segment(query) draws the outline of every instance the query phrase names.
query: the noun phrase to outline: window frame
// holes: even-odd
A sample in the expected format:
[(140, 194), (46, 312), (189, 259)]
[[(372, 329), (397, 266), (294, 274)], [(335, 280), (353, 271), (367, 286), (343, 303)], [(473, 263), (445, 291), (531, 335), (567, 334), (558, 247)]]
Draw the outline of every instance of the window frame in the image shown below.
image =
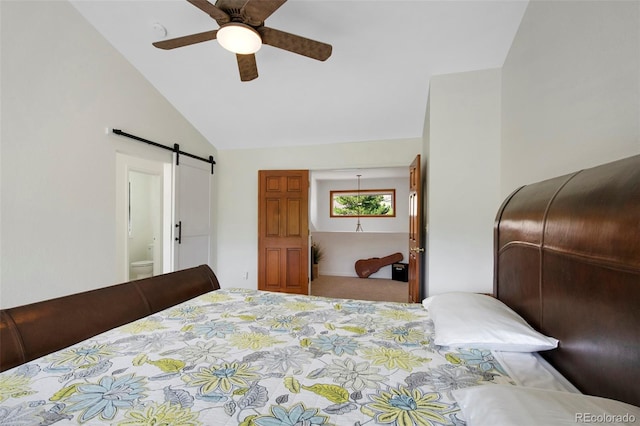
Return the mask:
[[(396, 192), (395, 187), (391, 189), (373, 189), (359, 190), (355, 189), (351, 190), (330, 190), (330, 198), (329, 202), (330, 218), (351, 218), (358, 217), (381, 218), (396, 218)], [(391, 195), (391, 214), (381, 215), (375, 215), (362, 213), (358, 214), (346, 215), (334, 214), (335, 196), (357, 196), (359, 192), (360, 195)]]

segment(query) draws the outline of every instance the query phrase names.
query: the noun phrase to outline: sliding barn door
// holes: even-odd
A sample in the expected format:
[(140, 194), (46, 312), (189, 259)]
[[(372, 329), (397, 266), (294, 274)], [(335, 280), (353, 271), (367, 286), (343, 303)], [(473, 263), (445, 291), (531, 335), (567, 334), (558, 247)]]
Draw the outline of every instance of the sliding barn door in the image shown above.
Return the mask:
[(175, 271), (210, 263), (211, 229), (211, 187), (212, 183), (211, 164), (184, 156), (180, 156), (178, 166), (174, 161), (175, 195), (174, 246), (174, 267)]
[(309, 294), (308, 203), (309, 170), (261, 170), (259, 174), (259, 195), (258, 280), (258, 289), (262, 290), (301, 294)]

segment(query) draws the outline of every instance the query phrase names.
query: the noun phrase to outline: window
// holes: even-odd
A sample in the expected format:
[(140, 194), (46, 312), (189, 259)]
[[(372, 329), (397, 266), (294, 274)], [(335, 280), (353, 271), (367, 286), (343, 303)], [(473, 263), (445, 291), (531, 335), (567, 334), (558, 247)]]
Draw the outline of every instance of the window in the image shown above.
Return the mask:
[(381, 190), (343, 190), (330, 191), (331, 200), (330, 207), (330, 217), (352, 217), (356, 216), (367, 217), (395, 217), (395, 189), (385, 189)]

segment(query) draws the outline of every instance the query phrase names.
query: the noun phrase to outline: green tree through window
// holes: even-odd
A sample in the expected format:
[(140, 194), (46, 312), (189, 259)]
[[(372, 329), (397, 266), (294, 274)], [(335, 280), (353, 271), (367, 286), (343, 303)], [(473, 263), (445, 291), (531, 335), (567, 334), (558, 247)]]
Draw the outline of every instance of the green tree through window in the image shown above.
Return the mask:
[(331, 191), (331, 197), (332, 203), (331, 216), (337, 217), (354, 216), (395, 216), (394, 209), (395, 190), (367, 190), (358, 195), (352, 191)]

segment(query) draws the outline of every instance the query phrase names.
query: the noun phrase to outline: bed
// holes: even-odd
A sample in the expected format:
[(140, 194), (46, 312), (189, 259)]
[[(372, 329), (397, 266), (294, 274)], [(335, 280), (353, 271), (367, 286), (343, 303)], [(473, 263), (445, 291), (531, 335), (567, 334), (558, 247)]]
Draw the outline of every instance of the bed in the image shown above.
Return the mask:
[[(640, 358), (640, 243), (640, 155), (518, 189), (502, 204), (495, 221), (495, 297), (460, 293), (431, 296), (420, 305), (324, 298), (220, 287), (214, 272), (205, 266), (0, 311), (0, 424), (235, 425), (353, 425), (376, 424), (418, 425), (545, 424), (531, 417), (561, 400), (558, 410), (572, 407), (568, 424), (601, 420), (622, 423), (640, 419), (640, 394), (637, 387)], [(512, 321), (505, 328), (482, 325), (494, 318)], [(506, 405), (504, 416), (527, 416), (511, 422), (497, 412)], [(453, 320), (454, 334), (444, 332)]]

